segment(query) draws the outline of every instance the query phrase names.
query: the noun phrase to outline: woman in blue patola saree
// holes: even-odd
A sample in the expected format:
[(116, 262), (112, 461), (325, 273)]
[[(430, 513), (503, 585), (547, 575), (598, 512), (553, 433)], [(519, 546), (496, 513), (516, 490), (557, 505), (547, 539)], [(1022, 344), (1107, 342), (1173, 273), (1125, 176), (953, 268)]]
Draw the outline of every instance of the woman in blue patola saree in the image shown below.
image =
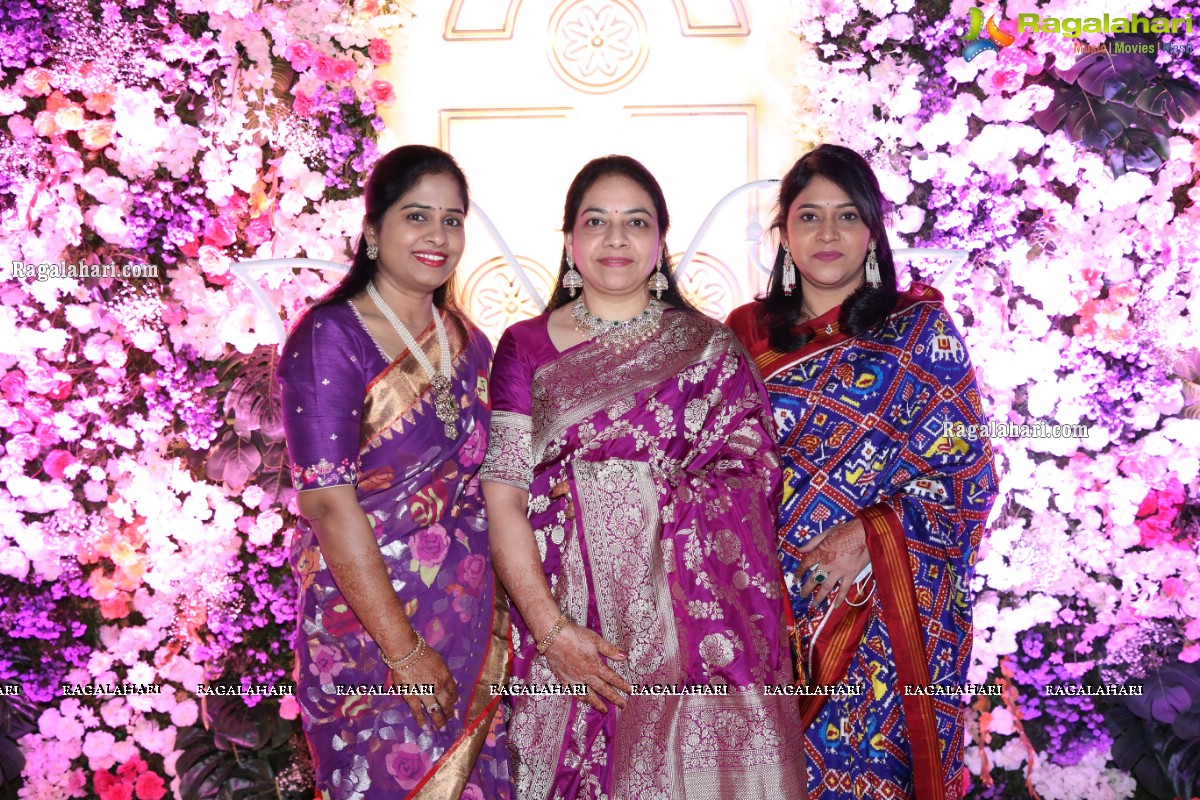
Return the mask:
[(884, 199), (867, 161), (847, 148), (824, 144), (798, 161), (781, 183), (776, 229), (782, 241), (766, 296), (733, 312), (728, 322), (758, 363), (771, 399), (784, 466), (784, 492), (779, 518), (779, 549), (796, 624), (793, 636), (802, 684), (861, 686), (861, 691), (802, 697), (810, 796), (816, 800), (961, 797), (963, 792), (963, 700), (956, 688), (965, 684), (972, 637), (970, 584), (982, 532), (997, 489), (990, 444), (961, 427), (982, 424), (981, 402), (966, 348), (936, 290), (918, 283), (899, 294), (884, 224)]

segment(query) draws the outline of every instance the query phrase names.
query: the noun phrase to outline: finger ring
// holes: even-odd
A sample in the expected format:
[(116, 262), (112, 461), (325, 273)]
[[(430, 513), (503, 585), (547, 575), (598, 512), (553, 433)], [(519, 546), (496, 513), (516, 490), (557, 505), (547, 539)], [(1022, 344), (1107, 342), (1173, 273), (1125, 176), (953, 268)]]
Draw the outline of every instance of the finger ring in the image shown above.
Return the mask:
[(427, 713), (432, 714), (437, 711), (441, 708), (436, 704), (431, 704), (426, 707)]
[(829, 577), (829, 573), (818, 567), (813, 574), (814, 579), (818, 585), (823, 584)]

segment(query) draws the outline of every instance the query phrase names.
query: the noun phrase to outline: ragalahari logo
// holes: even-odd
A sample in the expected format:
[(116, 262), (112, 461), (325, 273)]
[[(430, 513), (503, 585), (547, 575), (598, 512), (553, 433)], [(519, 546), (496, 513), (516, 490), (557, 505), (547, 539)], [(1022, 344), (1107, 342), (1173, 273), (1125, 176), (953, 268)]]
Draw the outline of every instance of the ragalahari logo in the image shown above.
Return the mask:
[(977, 56), (986, 51), (998, 52), (1001, 47), (1007, 47), (1015, 41), (1015, 37), (1000, 29), (993, 14), (987, 19), (985, 35), (981, 36), (985, 29), (983, 11), (978, 8), (970, 8), (968, 18), (969, 23), (967, 33), (962, 37), (965, 43), (963, 53), (964, 59), (969, 62)]

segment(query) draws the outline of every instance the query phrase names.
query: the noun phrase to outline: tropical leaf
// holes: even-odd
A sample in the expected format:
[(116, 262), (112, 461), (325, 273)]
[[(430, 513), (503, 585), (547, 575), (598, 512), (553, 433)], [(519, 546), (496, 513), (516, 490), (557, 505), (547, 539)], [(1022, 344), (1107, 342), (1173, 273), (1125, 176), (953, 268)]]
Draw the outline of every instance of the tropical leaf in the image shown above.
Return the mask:
[(1176, 80), (1169, 79), (1161, 82), (1155, 82), (1141, 91), (1135, 101), (1136, 107), (1151, 114), (1159, 116), (1169, 116), (1172, 121), (1179, 123), (1189, 116), (1196, 114), (1200, 109), (1200, 93), (1193, 87)]
[[(1074, 84), (1091, 95), (1109, 100), (1123, 96), (1133, 96), (1145, 86), (1146, 81), (1159, 74), (1159, 68), (1152, 56), (1142, 53), (1117, 53), (1105, 52), (1082, 55), (1069, 70), (1055, 70), (1056, 74), (1069, 84)], [(1118, 40), (1134, 44), (1146, 44), (1144, 40), (1122, 37)]]
[(252, 439), (244, 439), (231, 430), (227, 430), (214, 447), (205, 464), (205, 475), (212, 481), (225, 483), (236, 491), (245, 487), (249, 479), (262, 464), (262, 454)]
[(1175, 800), (1174, 791), (1155, 750), (1152, 731), (1159, 726), (1154, 723), (1140, 718), (1123, 705), (1116, 705), (1105, 712), (1106, 723), (1113, 738), (1111, 758), (1118, 767), (1130, 773), (1137, 781), (1140, 787), (1157, 800)]
[(1121, 133), (1113, 142), (1107, 152), (1108, 162), (1115, 178), (1129, 171), (1145, 173), (1153, 173), (1163, 166), (1169, 158), (1169, 139), (1166, 134), (1130, 127)]
[(278, 361), (274, 346), (262, 345), (249, 354), (237, 354), (225, 361), (221, 368), (223, 381), (232, 379), (224, 401), (225, 412), (233, 418), (234, 430), (243, 438), (249, 438), (252, 432), (259, 430), (268, 441), (282, 441), (283, 433), (279, 387), (273, 376)]
[(0, 696), (0, 786), (19, 777), (25, 768), (26, 760), (18, 744), (20, 738), (36, 730), (37, 709), (29, 701), (19, 696)]
[(278, 748), (290, 738), (290, 728), (276, 715), (264, 714), (235, 697), (211, 697), (205, 705), (204, 722), (212, 732), (215, 746), (223, 750), (231, 750), (238, 748), (254, 751), (266, 748)]

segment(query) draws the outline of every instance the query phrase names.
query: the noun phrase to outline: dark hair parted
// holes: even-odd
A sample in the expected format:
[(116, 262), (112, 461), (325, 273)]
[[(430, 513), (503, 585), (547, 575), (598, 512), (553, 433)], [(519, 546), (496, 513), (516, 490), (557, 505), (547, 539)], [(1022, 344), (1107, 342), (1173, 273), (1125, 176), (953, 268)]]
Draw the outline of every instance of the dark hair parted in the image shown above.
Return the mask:
[[(405, 145), (392, 150), (377, 161), (364, 187), (365, 220), (378, 230), (384, 215), (400, 198), (409, 192), (426, 176), (446, 174), (455, 180), (461, 191), (464, 213), (469, 209), (469, 194), (466, 176), (453, 157), (438, 148), (422, 145)], [(367, 257), (366, 236), (361, 234), (350, 270), (339, 283), (314, 306), (322, 306), (343, 302), (365, 291), (378, 271), (378, 262)], [(433, 292), (433, 304), (439, 308), (457, 307), (452, 278)]]
[[(797, 197), (815, 177), (823, 177), (840, 187), (855, 205), (875, 244), (882, 285), (874, 288), (865, 283), (848, 296), (841, 306), (838, 319), (840, 328), (851, 335), (858, 335), (882, 323), (895, 306), (898, 296), (894, 258), (886, 233), (885, 224), (888, 208), (877, 179), (868, 162), (855, 151), (839, 145), (822, 144), (798, 160), (783, 178), (779, 188), (778, 211), (772, 226), (777, 233), (786, 231), (788, 212)], [(803, 300), (802, 285), (797, 283), (791, 296), (784, 295), (782, 283), (784, 253), (781, 245), (777, 252), (766, 294), (758, 299), (763, 303), (769, 344), (775, 351), (786, 352), (798, 349), (811, 339), (813, 334), (797, 330)]]
[[(695, 310), (694, 306), (683, 297), (678, 288), (665, 239), (670, 223), (665, 197), (658, 182), (644, 165), (631, 157), (620, 155), (609, 155), (589, 161), (575, 177), (568, 190), (564, 207), (562, 233), (572, 232), (585, 194), (601, 178), (617, 175), (627, 178), (642, 188), (650, 197), (655, 210), (661, 244), (662, 270), (667, 279), (668, 287), (661, 298), (664, 302), (679, 308)], [(566, 258), (565, 241), (560, 258), (560, 267), (546, 311), (548, 313), (571, 302), (570, 292), (562, 287), (562, 280), (568, 269)]]

